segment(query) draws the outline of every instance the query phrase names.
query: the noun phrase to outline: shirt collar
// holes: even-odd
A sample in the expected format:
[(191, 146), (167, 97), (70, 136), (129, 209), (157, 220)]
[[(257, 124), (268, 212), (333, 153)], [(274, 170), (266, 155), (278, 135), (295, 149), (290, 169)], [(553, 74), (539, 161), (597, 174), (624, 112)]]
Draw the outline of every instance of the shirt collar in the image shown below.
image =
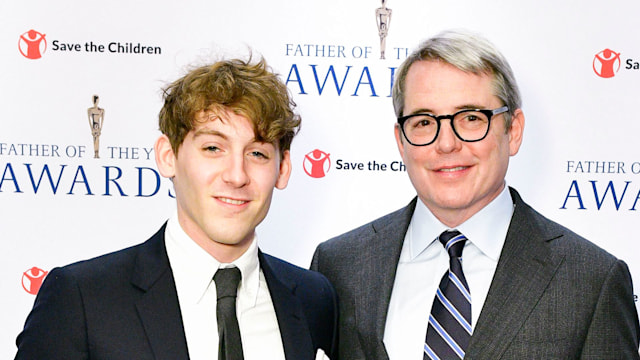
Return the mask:
[(169, 259), (176, 283), (176, 287), (180, 288), (180, 295), (184, 294), (184, 300), (190, 303), (199, 303), (210, 287), (214, 286), (213, 277), (218, 268), (236, 266), (241, 272), (242, 279), (239, 287), (239, 296), (249, 300), (250, 306), (255, 306), (257, 299), (259, 284), (259, 267), (257, 237), (254, 238), (246, 252), (230, 264), (221, 263), (194, 242), (184, 231), (179, 223), (176, 212), (168, 221), (165, 233), (165, 241)]
[(242, 279), (238, 289), (238, 298), (243, 299), (247, 299), (247, 307), (253, 307), (256, 305), (258, 297), (258, 290), (260, 285), (258, 252), (257, 235), (255, 235), (254, 238), (246, 252), (230, 264), (223, 263), (218, 267), (221, 268), (236, 266), (241, 271)]
[[(456, 228), (460, 232), (483, 253), (490, 258), (497, 262), (504, 243), (513, 212), (514, 205), (506, 183), (503, 191), (491, 202), (477, 213)], [(410, 224), (409, 233), (410, 258), (414, 259), (436, 240), (443, 231), (451, 229), (439, 221), (419, 198)]]

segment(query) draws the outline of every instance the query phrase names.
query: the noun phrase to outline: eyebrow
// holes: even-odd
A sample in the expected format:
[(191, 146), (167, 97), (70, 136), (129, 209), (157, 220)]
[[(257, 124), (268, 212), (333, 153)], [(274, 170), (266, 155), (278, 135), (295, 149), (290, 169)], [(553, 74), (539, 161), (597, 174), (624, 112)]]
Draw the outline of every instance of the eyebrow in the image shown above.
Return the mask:
[(193, 135), (194, 139), (200, 136), (208, 135), (217, 136), (222, 138), (226, 140), (228, 137), (227, 135), (217, 130), (204, 128), (203, 128), (196, 130)]
[[(197, 130), (196, 130), (193, 135), (194, 140), (195, 139), (201, 136), (216, 136), (221, 138), (226, 141), (230, 139), (229, 138), (225, 133), (214, 129), (202, 128)], [(263, 142), (257, 141), (255, 135), (254, 138), (250, 141), (253, 143), (265, 143)]]
[[(459, 106), (456, 107), (454, 112), (464, 110), (484, 109), (488, 108), (485, 106), (473, 104), (467, 104)], [(406, 115), (425, 114), (431, 114), (435, 115), (433, 111), (434, 110), (432, 110), (428, 108), (420, 108), (415, 110), (408, 114)]]

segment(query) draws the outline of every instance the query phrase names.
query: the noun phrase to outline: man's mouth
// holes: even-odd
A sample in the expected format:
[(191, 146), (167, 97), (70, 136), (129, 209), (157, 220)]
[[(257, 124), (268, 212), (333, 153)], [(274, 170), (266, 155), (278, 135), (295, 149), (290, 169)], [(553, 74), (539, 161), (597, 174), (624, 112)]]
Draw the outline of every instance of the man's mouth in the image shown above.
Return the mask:
[(248, 201), (243, 200), (239, 200), (222, 197), (218, 197), (219, 200), (226, 203), (234, 205), (241, 205), (248, 202)]
[(442, 168), (437, 171), (446, 172), (451, 172), (460, 171), (465, 169), (469, 167), (463, 166), (456, 166), (458, 167), (446, 168)]

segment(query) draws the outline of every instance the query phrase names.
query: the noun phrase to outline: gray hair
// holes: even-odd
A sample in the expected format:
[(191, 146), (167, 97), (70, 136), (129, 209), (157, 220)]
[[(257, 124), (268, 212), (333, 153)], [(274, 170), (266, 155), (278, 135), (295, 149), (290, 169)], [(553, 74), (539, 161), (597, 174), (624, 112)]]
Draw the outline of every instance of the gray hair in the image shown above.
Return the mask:
[(506, 129), (510, 128), (512, 114), (521, 107), (521, 96), (512, 69), (504, 57), (493, 44), (483, 37), (469, 32), (459, 31), (445, 31), (425, 41), (415, 50), (408, 57), (399, 68), (393, 87), (392, 96), (395, 112), (397, 117), (403, 116), (405, 97), (405, 87), (407, 74), (412, 64), (418, 61), (442, 61), (451, 65), (462, 71), (479, 75), (484, 74), (493, 75), (493, 86), (494, 94), (510, 109), (505, 118)]

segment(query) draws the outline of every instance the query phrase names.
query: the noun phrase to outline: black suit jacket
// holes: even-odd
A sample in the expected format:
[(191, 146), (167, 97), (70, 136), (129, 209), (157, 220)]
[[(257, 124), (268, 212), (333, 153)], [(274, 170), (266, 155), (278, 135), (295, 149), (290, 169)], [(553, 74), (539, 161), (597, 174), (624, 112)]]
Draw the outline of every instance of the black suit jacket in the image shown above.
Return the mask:
[[(65, 359), (146, 360), (157, 359), (176, 360), (189, 358), (175, 284), (165, 248), (164, 235), (165, 225), (152, 237), (142, 244), (107, 255), (52, 270), (45, 280), (38, 294), (33, 308), (26, 321), (24, 329), (17, 339), (18, 351), (15, 359), (41, 360)], [(337, 305), (335, 291), (324, 276), (295, 266), (273, 257), (259, 252), (259, 263), (266, 279), (277, 317), (286, 358), (293, 360), (306, 359), (313, 360), (319, 347), (330, 356), (335, 350), (334, 346), (337, 323)]]
[[(465, 356), (465, 360), (532, 359), (638, 359), (639, 323), (632, 293), (632, 283), (626, 264), (567, 229), (545, 218), (523, 202), (517, 192), (511, 188), (515, 209), (492, 282)], [(325, 274), (335, 287), (340, 301), (339, 350), (341, 360), (364, 359), (378, 360), (389, 359), (383, 341), (386, 318), (398, 262), (405, 235), (416, 205), (415, 198), (408, 206), (319, 245), (314, 256), (311, 268)]]

